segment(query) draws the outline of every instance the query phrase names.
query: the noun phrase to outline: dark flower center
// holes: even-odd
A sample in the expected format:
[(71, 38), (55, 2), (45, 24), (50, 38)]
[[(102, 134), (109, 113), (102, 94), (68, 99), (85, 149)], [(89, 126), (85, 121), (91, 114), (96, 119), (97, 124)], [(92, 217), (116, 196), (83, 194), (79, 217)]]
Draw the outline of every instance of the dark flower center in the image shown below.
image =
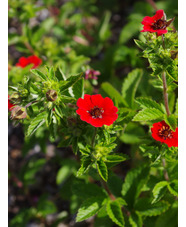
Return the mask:
[(162, 19), (158, 19), (155, 23), (152, 24), (152, 28), (155, 30), (164, 29), (167, 27), (167, 22), (166, 21)]
[(172, 132), (172, 131), (169, 126), (162, 126), (162, 127), (159, 131), (159, 136), (163, 138), (164, 140), (169, 139), (171, 139), (173, 137)]
[(89, 112), (93, 119), (94, 118), (102, 118), (102, 113), (104, 113), (104, 112), (103, 108), (98, 108), (100, 107), (96, 106), (93, 108), (89, 111), (88, 112), (87, 110), (88, 114)]

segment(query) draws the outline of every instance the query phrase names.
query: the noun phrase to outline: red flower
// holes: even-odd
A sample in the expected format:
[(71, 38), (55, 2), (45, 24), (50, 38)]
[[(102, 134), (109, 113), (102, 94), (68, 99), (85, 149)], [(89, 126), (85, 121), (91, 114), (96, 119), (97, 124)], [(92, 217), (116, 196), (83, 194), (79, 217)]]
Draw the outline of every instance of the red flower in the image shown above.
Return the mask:
[(8, 109), (10, 112), (13, 106), (14, 108), (14, 104), (11, 103), (9, 99), (9, 94), (8, 97)]
[(28, 65), (33, 64), (33, 65), (32, 69), (37, 68), (42, 62), (42, 60), (38, 57), (34, 55), (28, 57), (27, 58), (25, 57), (21, 57), (19, 60), (19, 62), (15, 65), (23, 68), (26, 67)]
[(101, 127), (104, 125), (110, 125), (118, 118), (118, 114), (116, 114), (118, 110), (118, 108), (114, 106), (114, 105), (113, 101), (109, 98), (108, 97), (104, 98), (99, 94), (95, 95), (89, 95), (85, 94), (84, 97), (84, 99), (80, 98), (78, 99), (77, 104), (77, 106), (80, 108), (75, 112), (80, 115), (80, 119), (87, 122), (95, 127)]
[(97, 75), (98, 77), (101, 73), (98, 71), (96, 71), (92, 69), (87, 69), (85, 73), (85, 79), (93, 79), (97, 80), (98, 79)]
[(152, 17), (147, 16), (143, 18), (143, 21), (141, 22), (144, 26), (142, 31), (140, 32), (157, 32), (158, 37), (159, 36), (168, 32), (166, 29), (166, 28), (172, 21), (171, 22), (167, 22), (167, 21), (163, 19), (164, 13), (164, 11), (163, 10), (159, 10), (155, 12), (157, 13)]
[(151, 127), (152, 136), (154, 139), (163, 143), (165, 143), (170, 147), (175, 146), (173, 147), (178, 147), (178, 128), (176, 128), (175, 132), (170, 129), (170, 126), (165, 123), (165, 121), (160, 121), (162, 122), (154, 123), (152, 129)]

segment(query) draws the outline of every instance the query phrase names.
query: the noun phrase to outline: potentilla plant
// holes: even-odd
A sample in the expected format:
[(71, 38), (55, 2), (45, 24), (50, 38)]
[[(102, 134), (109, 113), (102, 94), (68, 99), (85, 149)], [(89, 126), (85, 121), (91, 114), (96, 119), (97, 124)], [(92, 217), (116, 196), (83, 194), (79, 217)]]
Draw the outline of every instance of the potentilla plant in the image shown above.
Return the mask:
[[(173, 19), (167, 20), (163, 10), (158, 10), (153, 17), (146, 16), (142, 21), (143, 27), (142, 32), (147, 32), (143, 40), (135, 40), (136, 45), (143, 50), (141, 56), (148, 59), (152, 77), (151, 84), (162, 93), (163, 100), (156, 100), (156, 97), (136, 97), (136, 91), (143, 74), (143, 69), (136, 69), (129, 73), (122, 86), (122, 95), (113, 86), (106, 82), (101, 87), (109, 97), (105, 97), (100, 94), (87, 94), (84, 85), (84, 79), (96, 77), (101, 73), (92, 69), (76, 75), (65, 75), (61, 68), (45, 67), (45, 73), (35, 69), (41, 62), (38, 58), (34, 60), (34, 65), (31, 70), (33, 77), (24, 77), (23, 82), (16, 87), (10, 87), (13, 91), (9, 98), (11, 105), (9, 110), (12, 120), (21, 122), (25, 128), (27, 137), (32, 136), (38, 128), (45, 125), (49, 130), (51, 139), (59, 141), (58, 146), (63, 147), (71, 146), (75, 154), (80, 157), (80, 167), (76, 174), (77, 184), (72, 185), (72, 192), (82, 200), (77, 212), (76, 222), (80, 222), (93, 216), (95, 217), (95, 226), (101, 226), (101, 223), (108, 223), (108, 227), (114, 223), (119, 226), (142, 226), (164, 226), (165, 220), (175, 217), (170, 226), (176, 226), (177, 204), (177, 195), (178, 129), (177, 121), (178, 115), (178, 110), (176, 98), (176, 92), (170, 104), (169, 97), (177, 90), (177, 33), (171, 28)], [(149, 128), (138, 146), (142, 157), (146, 162), (137, 168), (132, 168), (127, 174), (123, 181), (114, 175), (113, 167), (120, 163), (124, 164), (129, 158), (126, 154), (117, 152), (118, 141), (125, 135), (125, 129), (130, 123)], [(26, 58), (19, 60), (18, 66), (30, 64)], [(135, 128), (131, 133), (135, 135)], [(91, 178), (91, 181), (86, 180)]]

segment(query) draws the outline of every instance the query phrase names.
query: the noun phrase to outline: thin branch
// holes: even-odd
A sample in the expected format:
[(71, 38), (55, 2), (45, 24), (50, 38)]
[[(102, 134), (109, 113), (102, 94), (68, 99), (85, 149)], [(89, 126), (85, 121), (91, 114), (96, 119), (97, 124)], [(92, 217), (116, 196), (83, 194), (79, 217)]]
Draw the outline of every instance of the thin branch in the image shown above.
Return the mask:
[(146, 0), (153, 8), (156, 12), (158, 9), (154, 1), (152, 0)]
[(165, 159), (163, 157), (162, 162), (164, 169), (164, 177), (166, 181), (169, 181), (169, 178), (168, 173), (165, 167), (166, 163), (165, 164)]
[(101, 179), (102, 180), (100, 180), (102, 185), (106, 191), (109, 196), (111, 200), (115, 200), (116, 198), (115, 197), (110, 190), (107, 185), (105, 181)]
[(166, 75), (164, 71), (162, 74), (163, 88), (163, 92), (164, 102), (166, 110), (168, 116), (171, 114), (169, 108), (168, 101), (168, 97), (167, 88)]

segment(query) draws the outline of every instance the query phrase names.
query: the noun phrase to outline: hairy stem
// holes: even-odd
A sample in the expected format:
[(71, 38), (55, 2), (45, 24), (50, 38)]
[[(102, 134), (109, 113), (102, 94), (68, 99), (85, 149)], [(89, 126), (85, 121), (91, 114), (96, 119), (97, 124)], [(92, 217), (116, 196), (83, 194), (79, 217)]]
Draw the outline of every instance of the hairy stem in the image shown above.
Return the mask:
[(114, 195), (112, 193), (108, 187), (107, 183), (105, 181), (101, 179), (101, 183), (104, 188), (109, 196), (111, 200), (115, 200), (116, 199)]
[(153, 8), (153, 9), (157, 11), (158, 9), (154, 1), (152, 0), (146, 0)]
[(34, 50), (31, 45), (27, 42), (24, 42), (25, 45), (28, 50), (34, 55)]
[(163, 92), (164, 102), (166, 110), (168, 117), (170, 114), (170, 112), (168, 102), (168, 97), (167, 88), (166, 75), (164, 71), (162, 74), (163, 88)]
[(164, 177), (166, 181), (169, 181), (169, 178), (167, 170), (165, 168), (166, 162), (165, 164), (165, 159), (163, 157), (162, 162), (164, 169)]

